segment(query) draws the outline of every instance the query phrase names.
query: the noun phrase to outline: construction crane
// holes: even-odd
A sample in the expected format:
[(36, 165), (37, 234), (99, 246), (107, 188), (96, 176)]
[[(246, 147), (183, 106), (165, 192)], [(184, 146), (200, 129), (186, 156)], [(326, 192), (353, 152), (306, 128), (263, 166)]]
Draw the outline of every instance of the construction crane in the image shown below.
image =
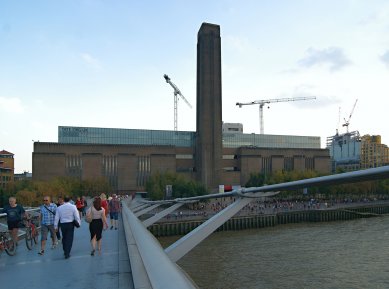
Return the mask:
[(170, 84), (174, 90), (174, 131), (177, 131), (177, 108), (178, 96), (180, 96), (187, 104), (191, 109), (192, 107), (192, 106), (186, 99), (176, 85), (172, 82), (171, 81), (167, 74), (164, 74), (164, 79), (165, 77), (166, 82)]
[(310, 97), (305, 97), (285, 98), (272, 99), (264, 100), (257, 100), (252, 102), (244, 103), (236, 103), (236, 105), (240, 107), (240, 108), (245, 105), (251, 105), (258, 104), (259, 106), (259, 118), (260, 130), (260, 134), (264, 134), (264, 130), (263, 111), (263, 107), (267, 104), (281, 102), (299, 101), (302, 100), (308, 100), (317, 99), (315, 98), (317, 97), (314, 96)]
[(348, 120), (347, 120), (344, 118), (345, 123), (341, 126), (346, 127), (347, 133), (349, 132), (349, 128), (350, 120), (352, 116), (358, 100), (357, 98), (352, 109), (348, 118)]

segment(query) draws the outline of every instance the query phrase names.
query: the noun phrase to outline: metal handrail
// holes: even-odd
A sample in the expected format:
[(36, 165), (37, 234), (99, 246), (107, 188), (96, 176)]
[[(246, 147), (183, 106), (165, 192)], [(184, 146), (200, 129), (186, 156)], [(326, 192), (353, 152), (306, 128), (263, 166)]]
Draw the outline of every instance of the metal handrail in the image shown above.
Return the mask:
[[(37, 212), (41, 209), (37, 207), (35, 207), (31, 208), (25, 209), (26, 212)], [(25, 232), (24, 228), (18, 228), (20, 229), (19, 232), (18, 236), (21, 237), (19, 236), (24, 236), (26, 232)], [(1, 215), (0, 213), (0, 218), (4, 218), (8, 215), (4, 213), (2, 213)], [(6, 223), (1, 223), (0, 221), (0, 227), (7, 227)], [(38, 229), (41, 227), (37, 226), (37, 230)]]
[[(126, 218), (128, 222), (125, 226), (126, 236), (127, 240), (131, 238), (135, 242), (140, 258), (135, 258), (131, 256), (133, 262), (138, 262), (135, 267), (144, 267), (146, 273), (150, 284), (147, 288), (160, 289), (170, 288), (171, 289), (191, 289), (198, 288), (190, 278), (176, 263), (172, 262), (166, 254), (158, 241), (145, 227), (129, 208), (123, 202), (123, 219)], [(137, 281), (138, 276), (133, 275), (134, 281), (134, 285)]]
[(236, 189), (230, 192), (210, 194), (192, 197), (180, 198), (169, 200), (160, 200), (154, 201), (142, 200), (142, 203), (153, 204), (165, 204), (183, 202), (190, 202), (216, 198), (233, 197), (243, 197), (258, 198), (263, 196), (263, 193), (271, 193), (274, 195), (284, 190), (292, 190), (327, 185), (334, 185), (357, 182), (375, 180), (389, 178), (389, 166), (384, 166), (380, 167), (372, 168), (367, 169), (343, 173), (317, 177), (282, 183), (270, 185), (264, 185), (260, 187), (253, 187)]
[[(30, 212), (39, 211), (40, 208), (38, 207), (33, 207), (31, 208), (25, 209), (26, 212)], [(5, 213), (1, 213), (0, 215), (0, 219), (2, 217), (6, 217), (6, 214)]]

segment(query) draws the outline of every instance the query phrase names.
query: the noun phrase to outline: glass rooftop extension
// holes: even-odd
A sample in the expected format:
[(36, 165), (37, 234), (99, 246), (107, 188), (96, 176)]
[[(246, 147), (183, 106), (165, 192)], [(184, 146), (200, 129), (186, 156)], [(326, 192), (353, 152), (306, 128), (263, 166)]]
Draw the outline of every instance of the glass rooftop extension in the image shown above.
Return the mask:
[[(153, 130), (131, 129), (108, 128), (80, 127), (58, 126), (58, 142), (69, 144), (111, 144), (150, 145), (166, 145), (182, 147), (195, 147), (195, 132), (179, 131)], [(295, 148), (320, 149), (320, 137), (312, 136), (277, 135), (257, 134), (229, 133), (223, 133), (223, 146), (227, 148), (249, 147), (270, 148)]]

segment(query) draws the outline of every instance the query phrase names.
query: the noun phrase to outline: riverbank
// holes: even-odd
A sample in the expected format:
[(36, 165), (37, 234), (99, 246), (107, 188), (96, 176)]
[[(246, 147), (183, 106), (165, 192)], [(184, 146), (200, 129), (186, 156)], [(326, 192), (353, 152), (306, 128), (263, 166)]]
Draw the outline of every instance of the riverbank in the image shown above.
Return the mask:
[[(389, 202), (383, 202), (383, 203), (355, 205), (326, 209), (300, 210), (296, 210), (284, 212), (279, 212), (272, 214), (259, 214), (233, 217), (216, 230), (218, 231), (232, 231), (270, 227), (284, 224), (308, 222), (322, 222), (341, 221), (372, 217), (382, 216), (389, 213)], [(203, 218), (199, 220), (182, 220), (178, 219), (173, 221), (165, 221), (154, 224), (148, 228), (153, 235), (157, 237), (173, 236), (178, 235), (184, 235), (197, 227), (209, 218)]]

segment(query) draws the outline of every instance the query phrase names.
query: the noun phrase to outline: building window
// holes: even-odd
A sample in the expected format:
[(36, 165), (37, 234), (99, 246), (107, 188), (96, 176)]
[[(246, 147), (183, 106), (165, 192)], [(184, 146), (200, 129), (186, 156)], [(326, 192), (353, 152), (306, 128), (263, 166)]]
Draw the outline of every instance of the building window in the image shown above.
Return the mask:
[(138, 169), (137, 182), (137, 186), (141, 186), (141, 187), (145, 186), (146, 182), (149, 177), (151, 172), (150, 157), (151, 156), (138, 156)]
[(81, 155), (67, 155), (65, 159), (65, 167), (69, 176), (76, 177), (81, 177), (82, 165)]
[(262, 173), (270, 173), (272, 169), (271, 162), (271, 157), (265, 157), (263, 158), (262, 159)]
[(292, 171), (294, 168), (294, 162), (293, 157), (285, 157), (284, 160), (284, 170), (287, 171)]

